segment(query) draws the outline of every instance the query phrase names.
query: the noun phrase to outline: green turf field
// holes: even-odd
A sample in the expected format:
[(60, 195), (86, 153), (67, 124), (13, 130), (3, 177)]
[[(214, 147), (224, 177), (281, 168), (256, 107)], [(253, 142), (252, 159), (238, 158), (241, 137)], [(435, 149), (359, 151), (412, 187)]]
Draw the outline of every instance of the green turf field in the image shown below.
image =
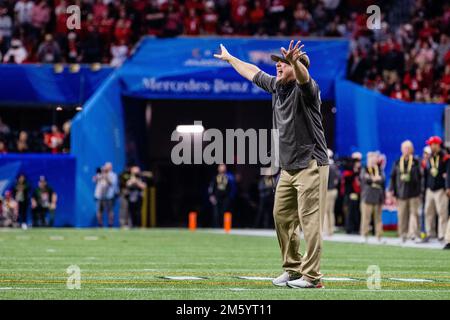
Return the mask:
[[(322, 266), (322, 270), (326, 277), (336, 279), (324, 281), (326, 288), (321, 290), (299, 290), (273, 287), (269, 280), (239, 279), (238, 276), (276, 277), (281, 272), (278, 245), (275, 238), (207, 233), (203, 231), (192, 232), (172, 229), (140, 230), (48, 229), (23, 231), (2, 229), (0, 233), (0, 299), (450, 299), (450, 251), (325, 242)], [(368, 290), (366, 281), (368, 265), (378, 265), (381, 271), (381, 290)], [(71, 265), (78, 265), (81, 271), (81, 289), (69, 290), (66, 285), (68, 276), (65, 270)], [(200, 280), (168, 280), (163, 276), (185, 276), (206, 277)], [(409, 282), (415, 279), (431, 280), (428, 282)], [(414, 279), (401, 281), (389, 278)], [(349, 277), (354, 281), (341, 281)]]

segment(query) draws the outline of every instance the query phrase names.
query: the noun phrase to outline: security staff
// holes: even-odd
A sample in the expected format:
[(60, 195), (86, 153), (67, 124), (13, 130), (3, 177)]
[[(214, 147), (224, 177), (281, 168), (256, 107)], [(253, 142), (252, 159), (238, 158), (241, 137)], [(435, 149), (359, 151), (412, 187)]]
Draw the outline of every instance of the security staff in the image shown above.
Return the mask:
[(369, 152), (367, 155), (367, 164), (361, 173), (361, 235), (365, 238), (366, 242), (369, 233), (372, 216), (374, 217), (375, 233), (377, 238), (380, 242), (383, 233), (382, 216), (382, 206), (384, 202), (384, 192), (385, 176), (381, 168), (377, 162), (378, 158), (378, 154), (374, 152)]
[(354, 152), (352, 155), (352, 167), (343, 171), (342, 175), (341, 192), (344, 198), (345, 218), (345, 225), (346, 233), (351, 234), (358, 234), (360, 231), (360, 199), (361, 187), (360, 183), (361, 161), (362, 155), (358, 152)]
[(432, 136), (427, 140), (427, 144), (430, 146), (432, 153), (425, 165), (425, 172), (424, 172), (426, 192), (425, 197), (425, 207), (426, 231), (429, 238), (436, 238), (436, 230), (435, 221), (436, 213), (438, 216), (438, 230), (437, 234), (439, 241), (443, 241), (447, 226), (448, 216), (448, 196), (450, 193), (450, 169), (448, 157), (441, 149), (442, 139), (437, 136)]
[(220, 164), (218, 167), (218, 173), (211, 182), (208, 191), (209, 195), (209, 199), (213, 207), (212, 227), (217, 228), (220, 226), (220, 218), (226, 211), (230, 209), (230, 205), (231, 195), (232, 189), (230, 176), (227, 172), (226, 165)]
[(398, 234), (404, 242), (408, 239), (419, 239), (420, 235), (419, 210), (421, 201), (420, 197), (421, 191), (422, 174), (420, 160), (414, 157), (414, 147), (411, 141), (407, 140), (401, 144), (401, 150), (402, 156), (395, 163), (392, 169), (390, 178), (389, 191), (397, 204), (398, 214)]
[(274, 202), (274, 192), (276, 177), (274, 176), (271, 168), (264, 168), (263, 173), (265, 174), (260, 177), (258, 184), (259, 198), (258, 212), (255, 221), (254, 226), (266, 228), (273, 227), (272, 221), (273, 221), (272, 215)]
[(329, 173), (328, 188), (326, 200), (326, 210), (324, 220), (324, 230), (325, 234), (329, 236), (333, 235), (335, 226), (335, 212), (334, 212), (336, 200), (338, 195), (338, 188), (340, 180), (340, 174), (339, 169), (334, 162), (333, 157), (333, 151), (328, 148), (329, 166)]

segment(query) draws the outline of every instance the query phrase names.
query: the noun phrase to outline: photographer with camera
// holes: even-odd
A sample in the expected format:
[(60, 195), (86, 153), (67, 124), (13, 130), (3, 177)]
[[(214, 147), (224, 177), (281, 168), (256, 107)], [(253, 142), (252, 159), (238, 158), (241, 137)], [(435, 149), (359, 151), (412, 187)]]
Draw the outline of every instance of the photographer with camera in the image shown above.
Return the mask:
[(113, 209), (114, 201), (118, 188), (118, 179), (116, 173), (113, 172), (111, 163), (107, 162), (102, 168), (97, 169), (97, 174), (93, 178), (93, 180), (96, 184), (94, 196), (97, 202), (97, 218), (99, 226), (102, 227), (103, 225), (103, 213), (106, 211), (108, 214), (108, 223), (109, 227), (112, 227), (114, 222), (114, 214)]
[(129, 213), (131, 218), (131, 223), (132, 227), (139, 227), (141, 224), (141, 215), (143, 192), (147, 186), (146, 182), (144, 182), (139, 166), (133, 166), (130, 170), (130, 177), (126, 183), (128, 206)]

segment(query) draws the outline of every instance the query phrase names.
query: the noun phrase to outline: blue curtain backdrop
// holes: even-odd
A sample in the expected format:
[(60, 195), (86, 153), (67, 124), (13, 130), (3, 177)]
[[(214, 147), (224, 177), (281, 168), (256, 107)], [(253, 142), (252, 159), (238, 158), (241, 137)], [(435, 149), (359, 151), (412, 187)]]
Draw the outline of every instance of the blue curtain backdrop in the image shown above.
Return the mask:
[(381, 94), (370, 90), (348, 81), (340, 79), (336, 81), (336, 152), (341, 156), (349, 155), (355, 151), (360, 151), (365, 155), (369, 151), (378, 150), (386, 154), (388, 162), (386, 173), (389, 174), (392, 163), (400, 156), (400, 143), (408, 139), (414, 143), (416, 154), (421, 155), (426, 140), (433, 135), (442, 136), (444, 131), (444, 111), (445, 105), (428, 103), (409, 103), (392, 99)]

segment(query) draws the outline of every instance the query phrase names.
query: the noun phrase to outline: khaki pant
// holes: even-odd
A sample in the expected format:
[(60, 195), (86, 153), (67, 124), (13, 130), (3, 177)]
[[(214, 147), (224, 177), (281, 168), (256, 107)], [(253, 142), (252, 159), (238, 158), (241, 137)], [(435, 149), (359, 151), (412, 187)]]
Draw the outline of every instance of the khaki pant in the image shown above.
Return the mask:
[(326, 203), (326, 209), (324, 219), (324, 231), (326, 235), (333, 235), (334, 231), (335, 223), (335, 212), (334, 214), (335, 203), (338, 195), (338, 191), (337, 189), (327, 190)]
[(445, 236), (445, 239), (446, 243), (450, 243), (450, 222), (447, 223), (447, 228)]
[(420, 197), (413, 197), (415, 198), (403, 199), (397, 199), (398, 219), (398, 233), (400, 237), (405, 238), (420, 238), (419, 210), (420, 204)]
[(369, 234), (371, 221), (373, 215), (374, 220), (375, 230), (376, 237), (380, 238), (383, 234), (382, 213), (382, 204), (369, 204), (365, 202), (361, 202), (361, 235), (366, 236)]
[[(322, 229), (325, 212), (329, 166), (317, 166), (316, 160), (311, 160), (308, 167), (302, 170), (298, 170), (290, 171), (282, 170), (280, 176), (276, 189), (274, 207), (274, 214), (275, 226), (280, 247), (283, 263), (283, 269), (290, 273), (300, 274), (312, 281), (318, 280), (323, 276), (320, 272), (320, 261), (322, 249)], [(300, 242), (299, 231), (299, 226), (304, 235), (306, 246), (305, 254), (302, 256), (299, 251)]]
[(428, 188), (426, 191), (425, 209), (426, 225), (426, 231), (428, 236), (432, 238), (436, 238), (436, 230), (435, 221), (436, 213), (438, 216), (438, 238), (444, 238), (444, 234), (446, 230), (448, 217), (448, 198), (443, 188), (436, 191), (432, 191)]
[(121, 227), (127, 226), (125, 227), (131, 227), (130, 219), (129, 214), (128, 201), (125, 195), (121, 194), (123, 195), (120, 195), (120, 202), (119, 213), (120, 223)]

